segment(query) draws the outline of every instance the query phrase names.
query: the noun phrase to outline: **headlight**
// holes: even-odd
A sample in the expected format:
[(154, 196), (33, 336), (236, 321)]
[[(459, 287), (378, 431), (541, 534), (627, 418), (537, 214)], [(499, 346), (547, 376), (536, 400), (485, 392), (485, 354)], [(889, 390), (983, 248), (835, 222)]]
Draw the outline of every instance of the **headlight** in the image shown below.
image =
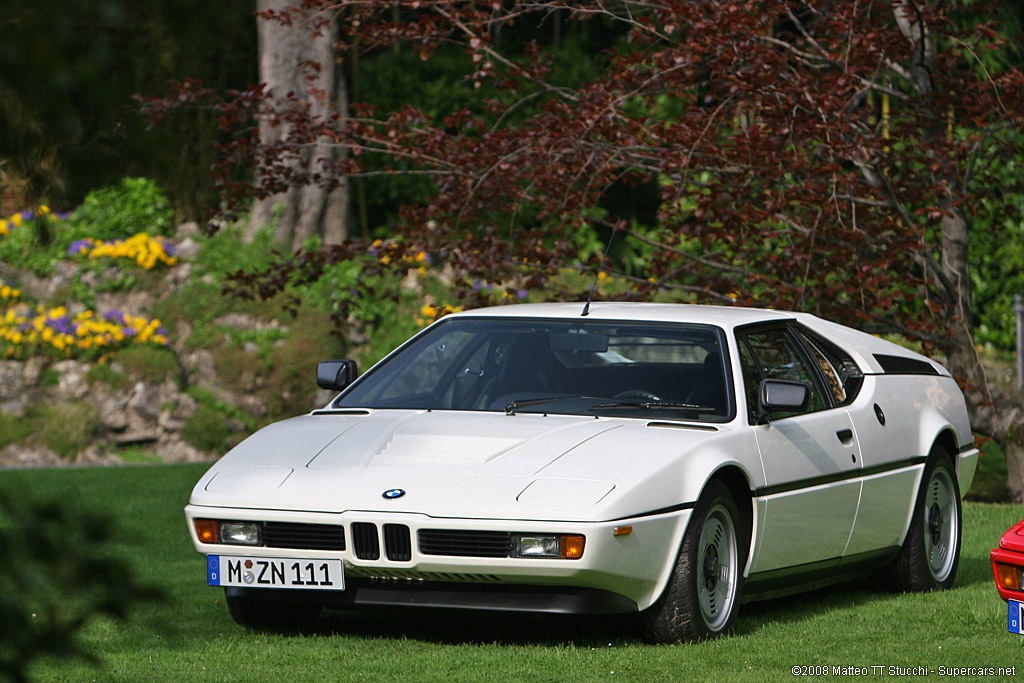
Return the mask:
[(579, 559), (583, 553), (585, 542), (585, 537), (581, 535), (543, 534), (514, 534), (512, 540), (512, 557), (529, 558)]
[(247, 522), (224, 522), (216, 520), (202, 519), (195, 519), (194, 524), (198, 538), (202, 543), (213, 544), (221, 543), (225, 544), (257, 546), (261, 543), (259, 527), (259, 523)]

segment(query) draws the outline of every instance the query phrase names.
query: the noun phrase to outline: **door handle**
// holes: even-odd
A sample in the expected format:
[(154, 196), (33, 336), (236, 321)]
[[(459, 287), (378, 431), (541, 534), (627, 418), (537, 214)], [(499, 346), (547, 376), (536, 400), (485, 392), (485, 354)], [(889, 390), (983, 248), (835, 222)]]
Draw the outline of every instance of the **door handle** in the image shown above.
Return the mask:
[(836, 432), (836, 434), (841, 443), (847, 445), (852, 442), (854, 435), (852, 429), (844, 429)]

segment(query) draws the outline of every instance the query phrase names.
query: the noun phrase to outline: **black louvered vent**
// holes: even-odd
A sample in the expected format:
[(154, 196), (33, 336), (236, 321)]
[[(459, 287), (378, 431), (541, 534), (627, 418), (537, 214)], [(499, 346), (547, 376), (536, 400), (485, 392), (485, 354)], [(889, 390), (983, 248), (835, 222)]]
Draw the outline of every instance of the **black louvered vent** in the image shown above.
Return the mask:
[(383, 529), (385, 552), (388, 559), (392, 561), (410, 561), (412, 556), (410, 529), (406, 525), (396, 524), (384, 524)]
[(344, 527), (339, 525), (272, 522), (265, 522), (262, 527), (262, 533), (263, 545), (267, 547), (281, 548), (342, 551), (346, 549)]
[(368, 560), (378, 560), (380, 557), (380, 548), (378, 531), (376, 525), (372, 523), (356, 522), (351, 524), (352, 541), (357, 559)]
[(510, 534), (506, 532), (443, 530), (424, 529), (418, 532), (419, 550), (422, 554), (474, 557), (508, 557), (510, 549)]

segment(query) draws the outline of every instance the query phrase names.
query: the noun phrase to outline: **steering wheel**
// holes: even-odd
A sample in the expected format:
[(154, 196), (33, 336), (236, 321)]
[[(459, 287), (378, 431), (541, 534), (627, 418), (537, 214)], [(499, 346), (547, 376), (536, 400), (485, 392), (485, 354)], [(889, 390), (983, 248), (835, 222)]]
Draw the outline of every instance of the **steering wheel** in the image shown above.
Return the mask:
[(663, 400), (661, 397), (649, 391), (641, 389), (631, 389), (618, 393), (613, 398), (629, 401), (652, 402), (659, 402)]

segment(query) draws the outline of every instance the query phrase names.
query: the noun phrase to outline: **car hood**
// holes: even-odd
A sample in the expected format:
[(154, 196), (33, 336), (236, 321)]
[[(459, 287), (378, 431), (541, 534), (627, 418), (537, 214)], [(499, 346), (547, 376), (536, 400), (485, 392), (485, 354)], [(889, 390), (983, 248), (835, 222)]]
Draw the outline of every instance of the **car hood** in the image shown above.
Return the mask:
[[(216, 463), (194, 488), (190, 503), (202, 506), (328, 512), (358, 510), (424, 514), (439, 517), (606, 520), (624, 518), (683, 503), (680, 481), (682, 461), (697, 451), (722, 447), (730, 432), (726, 427), (626, 419), (550, 415), (439, 411), (375, 410), (316, 413), (276, 423), (251, 436)], [(385, 491), (402, 490), (399, 497), (384, 498)]]
[(999, 547), (1009, 550), (1024, 552), (1024, 521), (1022, 521), (1012, 527), (1004, 534), (999, 543)]

